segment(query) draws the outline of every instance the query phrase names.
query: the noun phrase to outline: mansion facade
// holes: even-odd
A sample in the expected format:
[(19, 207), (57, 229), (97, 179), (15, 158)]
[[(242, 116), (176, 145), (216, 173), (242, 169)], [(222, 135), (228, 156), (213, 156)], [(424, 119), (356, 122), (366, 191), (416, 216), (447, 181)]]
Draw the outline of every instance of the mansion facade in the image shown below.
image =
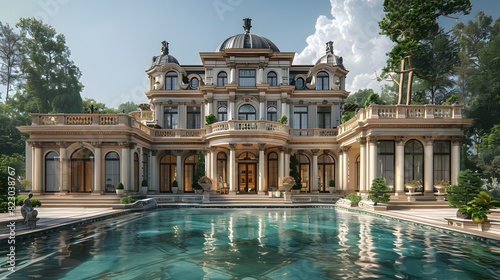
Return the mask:
[[(359, 111), (351, 120), (341, 123), (345, 100), (350, 93), (345, 89), (346, 70), (343, 59), (335, 54), (332, 41), (327, 43), (325, 54), (313, 65), (293, 65), (295, 52), (283, 52), (269, 39), (250, 32), (250, 20), (245, 18), (244, 33), (229, 37), (220, 44), (214, 52), (200, 52), (201, 65), (183, 65), (169, 52), (168, 43), (163, 41), (161, 53), (152, 59), (151, 67), (145, 71), (149, 79), (149, 90), (145, 93), (150, 103), (139, 105), (139, 110), (128, 114), (32, 114), (32, 125), (19, 127), (20, 131), (29, 135), (27, 150), (27, 176), (32, 182), (32, 193), (80, 193), (103, 194), (115, 191), (116, 183), (122, 182), (127, 193), (138, 193), (143, 179), (148, 182), (150, 194), (170, 193), (175, 179), (181, 192), (193, 192), (192, 185), (200, 150), (205, 158), (205, 174), (214, 180), (212, 189), (216, 191), (227, 188), (230, 194), (262, 194), (281, 186), (281, 178), (290, 174), (290, 157), (296, 157), (303, 192), (318, 193), (327, 192), (330, 180), (334, 180), (336, 189), (342, 193), (367, 192), (374, 178), (384, 177), (397, 195), (405, 192), (404, 181), (420, 180), (425, 194), (434, 194), (433, 181), (444, 180), (456, 183), (459, 167), (463, 129), (471, 125), (472, 120), (462, 118), (462, 106), (414, 105), (372, 105)], [(204, 117), (212, 113), (218, 121), (207, 125)]]

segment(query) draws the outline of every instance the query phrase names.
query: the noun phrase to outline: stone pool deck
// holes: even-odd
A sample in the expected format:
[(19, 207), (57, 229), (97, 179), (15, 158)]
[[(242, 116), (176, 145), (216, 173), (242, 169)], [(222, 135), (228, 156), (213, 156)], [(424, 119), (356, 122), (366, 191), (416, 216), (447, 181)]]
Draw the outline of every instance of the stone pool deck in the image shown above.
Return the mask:
[[(37, 207), (39, 220), (36, 228), (30, 229), (18, 220), (23, 218), (18, 211), (13, 218), (7, 213), (0, 213), (0, 240), (8, 239), (10, 235), (9, 223), (13, 220), (17, 220), (15, 228), (15, 236), (20, 238), (33, 235), (42, 235), (48, 231), (57, 231), (59, 228), (93, 222), (115, 216), (125, 215), (130, 211), (124, 209), (100, 208), (49, 208)], [(356, 208), (351, 208), (360, 211), (372, 212), (380, 215), (441, 228), (491, 239), (500, 240), (500, 212), (495, 212), (489, 216), (489, 223), (485, 231), (481, 231), (473, 228), (463, 228), (453, 225), (449, 225), (445, 218), (451, 218), (455, 217), (456, 209), (449, 208), (431, 209), (394, 210), (382, 211), (378, 211)], [(311, 203), (305, 204), (285, 204), (277, 205), (273, 203), (272, 207), (298, 207), (302, 206), (309, 207), (316, 205)], [(240, 204), (231, 206), (234, 207), (245, 207), (245, 205)], [(217, 204), (209, 204), (208, 207), (217, 207)], [(227, 204), (221, 204), (220, 207), (231, 207)], [(330, 206), (327, 204), (316, 204), (319, 206)], [(203, 207), (203, 204), (196, 207)]]

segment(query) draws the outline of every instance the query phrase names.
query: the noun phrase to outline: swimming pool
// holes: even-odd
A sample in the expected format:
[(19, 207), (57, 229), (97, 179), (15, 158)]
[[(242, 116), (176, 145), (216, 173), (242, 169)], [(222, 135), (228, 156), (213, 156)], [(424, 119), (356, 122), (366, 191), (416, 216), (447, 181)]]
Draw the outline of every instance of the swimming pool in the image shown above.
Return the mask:
[[(499, 279), (500, 241), (482, 240), (397, 222), (387, 219), (331, 208), (173, 208), (124, 216), (48, 234), (44, 237), (20, 240), (25, 248), (16, 250), (17, 272), (9, 274), (3, 272), (0, 276), (12, 279), (164, 279), (387, 279)], [(2, 255), (7, 254), (7, 249), (2, 246)]]

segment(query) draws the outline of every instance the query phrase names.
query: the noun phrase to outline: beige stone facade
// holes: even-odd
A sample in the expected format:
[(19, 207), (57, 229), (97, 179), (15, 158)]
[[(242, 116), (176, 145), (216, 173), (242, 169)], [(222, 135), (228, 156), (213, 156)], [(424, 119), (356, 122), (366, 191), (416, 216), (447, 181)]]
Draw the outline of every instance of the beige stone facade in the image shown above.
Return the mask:
[[(462, 118), (462, 106), (439, 106), (373, 105), (358, 112), (356, 117), (341, 125), (341, 115), (349, 92), (344, 89), (347, 72), (342, 58), (334, 54), (333, 43), (328, 42), (324, 56), (313, 65), (293, 65), (294, 52), (281, 52), (269, 39), (250, 32), (249, 27), (245, 33), (227, 38), (214, 52), (200, 52), (202, 65), (182, 65), (168, 52), (168, 43), (164, 42), (161, 54), (153, 57), (152, 65), (146, 72), (149, 79), (148, 104), (140, 104), (139, 111), (128, 114), (32, 114), (32, 125), (20, 127), (20, 131), (28, 134), (27, 170), (35, 193), (53, 192), (101, 194), (114, 191), (116, 183), (122, 182), (129, 193), (138, 193), (142, 180), (147, 180), (151, 193), (171, 193), (173, 181), (177, 181), (181, 192), (192, 192), (192, 182), (199, 151), (203, 151), (207, 176), (214, 179), (214, 191), (229, 188), (229, 194), (262, 194), (281, 186), (280, 179), (289, 174), (290, 156), (297, 157), (303, 192), (317, 193), (328, 192), (329, 180), (335, 180), (335, 187), (340, 193), (363, 192), (368, 191), (372, 178), (385, 177), (396, 194), (403, 193), (405, 180), (421, 180), (424, 193), (433, 193), (433, 181), (440, 179), (456, 182), (460, 159), (460, 141), (463, 136), (462, 129), (471, 125), (471, 120)], [(215, 114), (217, 123), (205, 125), (205, 115)], [(288, 123), (277, 122), (282, 115), (288, 118)]]

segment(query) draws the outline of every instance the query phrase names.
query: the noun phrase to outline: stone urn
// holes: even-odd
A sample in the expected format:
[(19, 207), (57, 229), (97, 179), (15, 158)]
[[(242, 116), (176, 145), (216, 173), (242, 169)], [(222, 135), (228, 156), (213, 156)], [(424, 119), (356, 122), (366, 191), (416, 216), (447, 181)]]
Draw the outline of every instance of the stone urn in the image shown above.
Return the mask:
[(291, 184), (283, 183), (283, 188), (284, 188), (286, 192), (290, 192), (293, 187), (294, 184)]
[(200, 183), (200, 186), (202, 186), (204, 192), (207, 192), (211, 189), (212, 185), (213, 184), (206, 183)]

